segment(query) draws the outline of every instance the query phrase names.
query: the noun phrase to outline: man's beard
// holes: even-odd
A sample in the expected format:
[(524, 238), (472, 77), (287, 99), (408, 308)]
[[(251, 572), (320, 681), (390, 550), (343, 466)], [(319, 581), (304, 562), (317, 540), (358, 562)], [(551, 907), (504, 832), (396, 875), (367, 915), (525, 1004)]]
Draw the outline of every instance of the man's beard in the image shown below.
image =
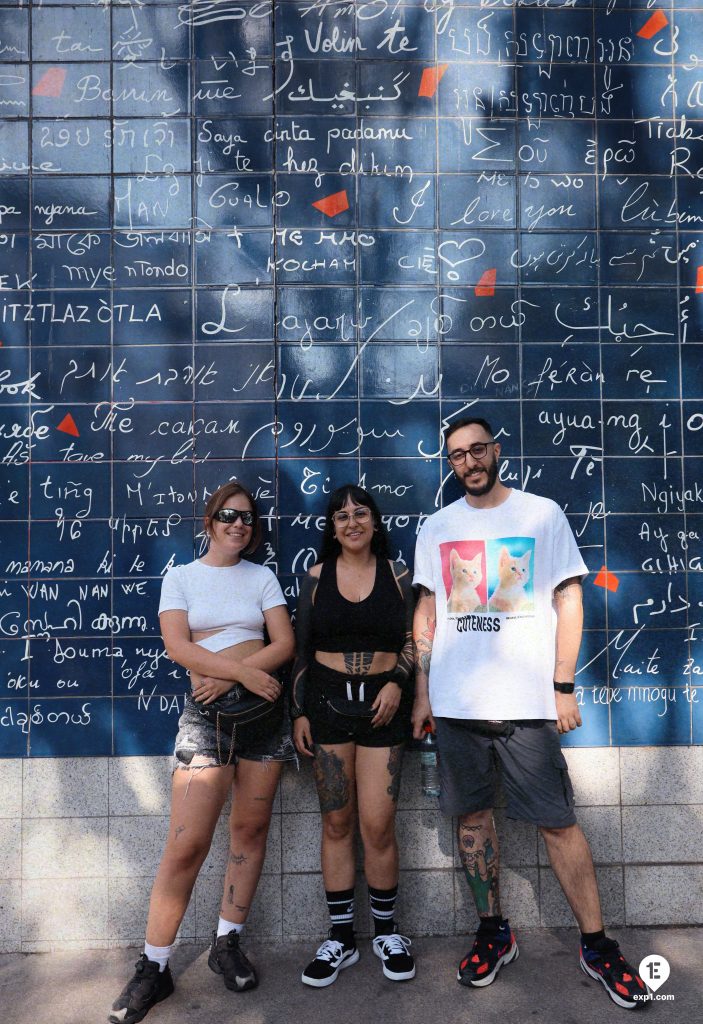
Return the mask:
[(485, 482), (481, 483), (472, 484), (466, 475), (462, 475), (461, 482), (468, 494), (474, 497), (482, 496), (490, 492), (495, 484), (498, 477), (498, 464), (497, 459), (494, 455), (492, 462), (485, 467), (486, 477)]

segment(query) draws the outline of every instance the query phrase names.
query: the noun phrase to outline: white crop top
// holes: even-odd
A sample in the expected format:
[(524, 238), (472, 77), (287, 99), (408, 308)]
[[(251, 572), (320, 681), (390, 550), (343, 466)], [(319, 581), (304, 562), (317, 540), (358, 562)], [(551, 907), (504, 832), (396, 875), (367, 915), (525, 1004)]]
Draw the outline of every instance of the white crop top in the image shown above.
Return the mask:
[(170, 610), (185, 610), (188, 614), (188, 624), (192, 632), (218, 629), (222, 631), (196, 642), (213, 653), (251, 639), (263, 639), (264, 621), (263, 611), (286, 604), (281, 588), (273, 572), (266, 567), (242, 559), (235, 566), (217, 567), (208, 565), (198, 560), (168, 570), (162, 584), (159, 613)]

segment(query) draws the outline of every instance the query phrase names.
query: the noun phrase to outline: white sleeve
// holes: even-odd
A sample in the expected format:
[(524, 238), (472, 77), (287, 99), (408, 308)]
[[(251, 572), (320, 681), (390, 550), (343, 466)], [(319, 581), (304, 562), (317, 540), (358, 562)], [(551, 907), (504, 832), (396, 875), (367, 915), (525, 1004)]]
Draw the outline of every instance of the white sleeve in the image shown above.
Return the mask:
[(584, 562), (566, 516), (560, 508), (556, 505), (552, 550), (551, 583), (552, 589), (565, 580), (572, 577), (585, 577), (589, 572)]
[(162, 582), (159, 610), (159, 614), (168, 610), (181, 610), (188, 611), (188, 603), (181, 577), (181, 566), (176, 566), (168, 570)]
[(265, 611), (277, 606), (286, 605), (286, 600), (284, 596), (280, 585), (276, 577), (271, 570), (266, 569), (266, 577), (263, 584), (262, 591), (262, 600), (261, 609)]
[(436, 588), (432, 570), (432, 555), (430, 533), (427, 521), (421, 528), (416, 544), (415, 552), (413, 585), (419, 585), (434, 593)]

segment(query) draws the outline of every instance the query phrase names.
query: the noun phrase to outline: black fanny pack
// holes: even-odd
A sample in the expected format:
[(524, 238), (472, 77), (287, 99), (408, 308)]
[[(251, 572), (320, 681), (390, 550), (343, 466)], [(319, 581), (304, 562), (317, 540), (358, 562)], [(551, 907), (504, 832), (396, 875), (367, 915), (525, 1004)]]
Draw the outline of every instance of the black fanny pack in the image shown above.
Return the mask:
[(380, 691), (390, 679), (385, 677), (382, 681), (370, 682), (362, 677), (347, 679), (346, 691), (343, 686), (323, 686), (321, 696), (322, 700), (331, 711), (338, 715), (348, 719), (370, 719), (377, 715), (373, 705)]
[(515, 731), (516, 726), (520, 726), (532, 728), (541, 728), (544, 724), (544, 720), (470, 720), (468, 719), (463, 722), (469, 730), (479, 735), (490, 738), (501, 737), (510, 737)]
[[(246, 689), (242, 684), (237, 683), (227, 693), (210, 704), (197, 706), (201, 716), (216, 727), (218, 758), (221, 766), (225, 766), (230, 764), (236, 748), (265, 739), (279, 730), (283, 721), (284, 704), (282, 693), (275, 702), (269, 701)], [(227, 755), (223, 760), (223, 748)]]

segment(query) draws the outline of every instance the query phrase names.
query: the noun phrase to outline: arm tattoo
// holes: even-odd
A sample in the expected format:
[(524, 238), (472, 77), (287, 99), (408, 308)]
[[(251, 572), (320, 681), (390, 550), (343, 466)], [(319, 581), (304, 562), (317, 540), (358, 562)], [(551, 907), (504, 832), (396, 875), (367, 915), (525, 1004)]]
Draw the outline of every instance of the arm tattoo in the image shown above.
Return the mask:
[(426, 674), (429, 673), (434, 637), (436, 629), (436, 620), (428, 616), (426, 619), (426, 628), (415, 642), (416, 649), (415, 660), (418, 670)]
[(581, 602), (582, 596), (582, 585), (579, 577), (574, 577), (565, 579), (554, 588), (554, 598), (556, 602), (561, 603), (568, 602), (576, 600)]
[(322, 746), (315, 744), (313, 749), (315, 754), (313, 766), (321, 812), (323, 814), (342, 809), (348, 804), (350, 796), (349, 782), (344, 769), (344, 763), (337, 755), (330, 751), (326, 751)]
[(403, 745), (398, 745), (390, 748), (387, 767), (390, 778), (390, 783), (387, 788), (387, 793), (391, 796), (393, 803), (397, 803), (399, 795), (401, 779), (401, 773), (403, 754), (404, 750)]

